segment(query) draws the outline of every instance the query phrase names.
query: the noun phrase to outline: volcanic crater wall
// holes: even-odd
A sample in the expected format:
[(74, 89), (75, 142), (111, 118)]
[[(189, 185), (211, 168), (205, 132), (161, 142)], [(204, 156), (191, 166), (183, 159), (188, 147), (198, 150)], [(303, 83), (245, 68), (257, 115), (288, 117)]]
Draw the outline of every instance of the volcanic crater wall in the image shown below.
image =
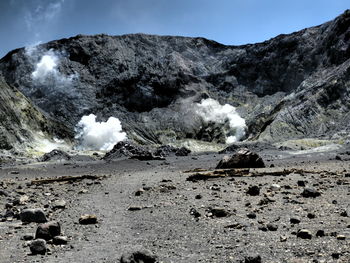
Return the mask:
[[(169, 138), (178, 139), (187, 138), (204, 139), (210, 141), (222, 141), (219, 128), (212, 123), (204, 127), (203, 121), (191, 111), (191, 105), (209, 97), (234, 106), (239, 114), (247, 121), (247, 138), (271, 141), (279, 141), (292, 138), (311, 137), (331, 138), (348, 136), (350, 128), (350, 94), (349, 70), (350, 62), (350, 12), (348, 10), (332, 21), (288, 35), (281, 35), (262, 43), (239, 46), (227, 46), (202, 38), (194, 38), (138, 34), (118, 36), (99, 35), (91, 36), (79, 35), (71, 38), (54, 41), (31, 48), (14, 50), (0, 60), (0, 72), (8, 86), (18, 89), (34, 103), (42, 112), (66, 126), (72, 132), (82, 116), (91, 113), (96, 114), (102, 121), (112, 116), (119, 118), (129, 137), (141, 143), (165, 143)], [(51, 52), (57, 57), (56, 77), (51, 78), (50, 82), (38, 82), (33, 79), (33, 74), (41, 58)], [(58, 81), (57, 76), (67, 78), (70, 82)]]

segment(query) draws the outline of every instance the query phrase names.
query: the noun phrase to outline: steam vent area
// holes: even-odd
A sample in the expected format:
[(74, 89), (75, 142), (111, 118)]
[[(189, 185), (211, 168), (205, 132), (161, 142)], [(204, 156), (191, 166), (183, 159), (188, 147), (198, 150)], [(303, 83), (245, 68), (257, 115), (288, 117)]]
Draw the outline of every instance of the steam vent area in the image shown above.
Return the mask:
[(283, 34), (261, 43), (232, 46), (201, 38), (141, 34), (111, 35), (82, 35), (29, 46), (11, 51), (0, 60), (0, 263), (28, 262), (47, 263), (61, 262), (182, 263), (262, 263), (350, 263), (350, 11), (348, 10), (331, 21), (290, 34)]

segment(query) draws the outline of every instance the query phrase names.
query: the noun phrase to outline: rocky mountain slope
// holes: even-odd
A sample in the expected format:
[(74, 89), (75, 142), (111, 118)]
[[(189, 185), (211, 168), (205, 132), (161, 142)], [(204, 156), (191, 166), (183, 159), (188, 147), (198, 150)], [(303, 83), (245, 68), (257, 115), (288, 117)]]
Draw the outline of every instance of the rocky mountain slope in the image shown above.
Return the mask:
[(275, 142), (295, 138), (303, 138), (307, 137), (333, 139), (346, 138), (350, 130), (350, 11), (348, 10), (332, 21), (288, 35), (281, 35), (262, 43), (239, 46), (227, 46), (202, 38), (194, 38), (137, 34), (118, 36), (99, 35), (91, 36), (79, 35), (71, 38), (54, 41), (31, 48), (14, 50), (0, 60), (0, 73), (8, 86), (18, 89), (38, 107), (41, 111), (69, 128), (70, 133), (74, 133), (74, 128), (82, 116), (94, 112), (102, 121), (112, 116), (120, 119), (128, 137), (142, 143), (165, 143), (181, 139), (204, 139), (208, 141), (221, 142), (222, 125), (206, 123), (193, 112), (194, 103), (209, 97), (234, 106), (247, 123), (246, 138)]
[(0, 121), (1, 119), (0, 128), (0, 149), (9, 150), (13, 148), (20, 149), (24, 149), (29, 146), (28, 142), (40, 141), (47, 137), (57, 136), (58, 137), (66, 137), (69, 132), (64, 126), (52, 120), (43, 114), (19, 91), (15, 88), (8, 86), (4, 80), (0, 78)]

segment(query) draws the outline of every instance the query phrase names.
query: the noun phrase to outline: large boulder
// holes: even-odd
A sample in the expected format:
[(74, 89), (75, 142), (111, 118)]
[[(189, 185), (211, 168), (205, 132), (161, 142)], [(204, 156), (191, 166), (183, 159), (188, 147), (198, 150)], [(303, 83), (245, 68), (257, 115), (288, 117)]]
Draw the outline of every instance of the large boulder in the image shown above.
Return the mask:
[(224, 156), (220, 161), (216, 167), (216, 169), (220, 169), (239, 168), (261, 168), (265, 167), (265, 165), (261, 157), (256, 153), (249, 150), (245, 148), (238, 150), (236, 153), (231, 156)]
[(47, 222), (47, 219), (45, 214), (43, 210), (39, 208), (33, 209), (29, 209), (29, 208), (21, 211), (20, 216), (21, 221), (24, 222), (29, 223), (33, 222), (38, 223), (43, 223)]

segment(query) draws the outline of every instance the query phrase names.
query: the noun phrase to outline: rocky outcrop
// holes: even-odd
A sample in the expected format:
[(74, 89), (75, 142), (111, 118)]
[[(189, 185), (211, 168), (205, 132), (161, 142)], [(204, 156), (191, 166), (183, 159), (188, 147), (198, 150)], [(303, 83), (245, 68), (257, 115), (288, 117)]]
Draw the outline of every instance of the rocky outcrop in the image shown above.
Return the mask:
[(70, 137), (68, 129), (64, 128), (64, 125), (58, 123), (52, 120), (41, 112), (17, 89), (7, 84), (0, 75), (0, 149), (11, 150), (11, 149), (18, 150), (24, 150), (27, 145), (37, 139), (47, 137), (52, 137), (54, 136), (68, 138)]
[[(246, 121), (248, 128), (246, 135), (250, 140), (279, 141), (292, 138), (313, 137), (346, 137), (350, 130), (349, 122), (350, 88), (349, 76), (350, 70), (350, 11), (348, 10), (332, 21), (288, 35), (281, 35), (262, 43), (239, 46), (227, 46), (202, 38), (175, 37), (138, 34), (118, 36), (97, 35), (93, 36), (80, 36), (54, 41), (29, 49), (16, 49), (0, 60), (0, 71), (9, 85), (16, 88), (32, 100), (35, 105), (54, 119), (68, 126), (71, 132), (81, 116), (94, 112), (102, 121), (111, 116), (119, 118), (129, 138), (141, 143), (168, 143), (175, 140), (188, 138), (218, 142), (223, 142), (221, 127), (205, 124), (191, 109), (194, 102), (198, 102), (203, 98), (211, 97), (223, 104), (227, 103), (236, 107), (238, 112)], [(38, 62), (49, 51), (57, 57), (57, 72), (46, 81), (34, 81), (32, 74)]]

